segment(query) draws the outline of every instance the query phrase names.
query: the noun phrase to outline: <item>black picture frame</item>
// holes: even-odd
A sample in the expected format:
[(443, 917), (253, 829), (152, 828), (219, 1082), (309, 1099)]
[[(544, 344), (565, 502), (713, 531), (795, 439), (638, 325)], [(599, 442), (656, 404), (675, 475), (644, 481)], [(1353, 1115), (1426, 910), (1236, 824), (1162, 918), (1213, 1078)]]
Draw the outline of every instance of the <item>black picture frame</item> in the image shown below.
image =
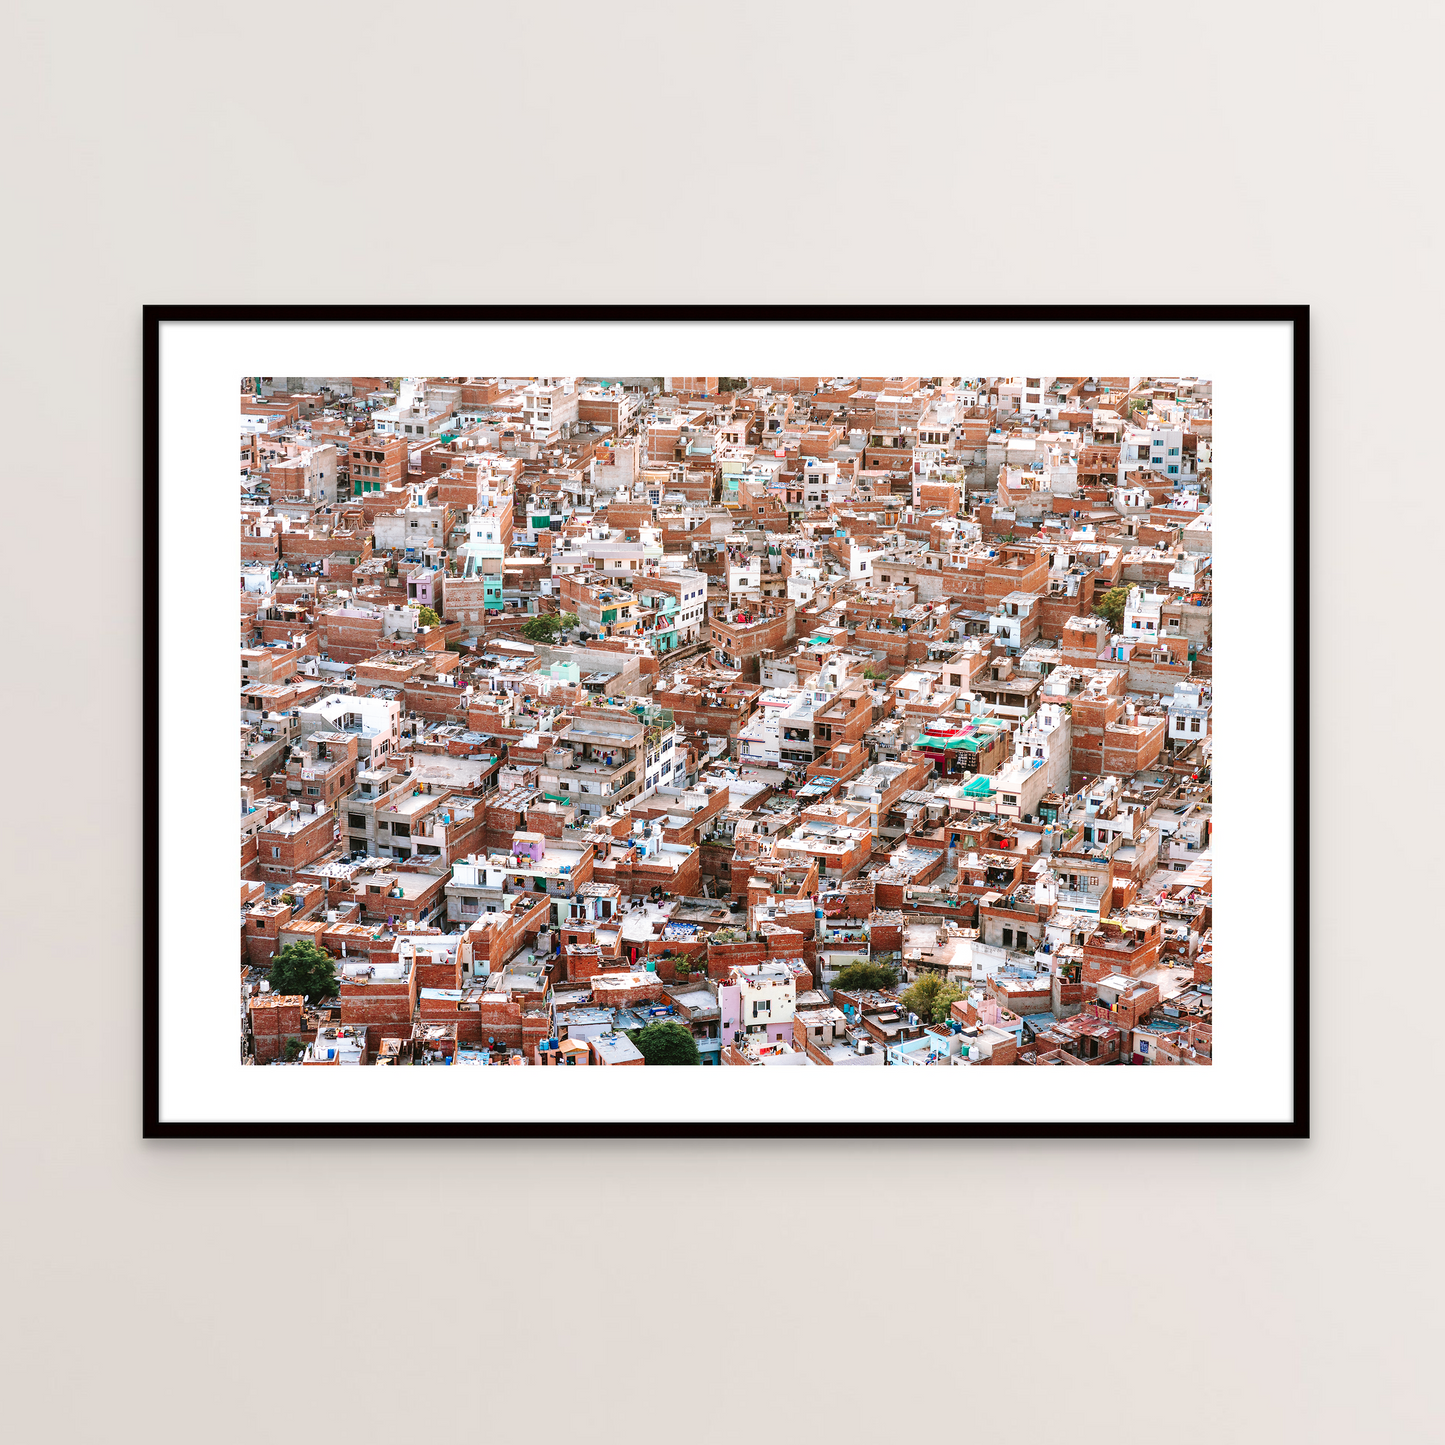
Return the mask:
[[(1309, 307), (1292, 305), (746, 306), (339, 306), (153, 305), (143, 311), (143, 833), (143, 1137), (147, 1139), (362, 1138), (388, 1139), (581, 1138), (1206, 1139), (1304, 1139), (1310, 1137), (1310, 808), (1309, 804), (1310, 552)], [(175, 1122), (160, 1119), (160, 614), (160, 331), (167, 322), (507, 322), (639, 322), (674, 322), (887, 324), (905, 322), (1036, 323), (1040, 322), (1287, 323), (1292, 327), (1293, 557), (1294, 660), (1292, 680), (1293, 728), (1292, 1043), (1292, 1118), (1262, 1122), (1131, 1122), (757, 1123), (611, 1123)]]

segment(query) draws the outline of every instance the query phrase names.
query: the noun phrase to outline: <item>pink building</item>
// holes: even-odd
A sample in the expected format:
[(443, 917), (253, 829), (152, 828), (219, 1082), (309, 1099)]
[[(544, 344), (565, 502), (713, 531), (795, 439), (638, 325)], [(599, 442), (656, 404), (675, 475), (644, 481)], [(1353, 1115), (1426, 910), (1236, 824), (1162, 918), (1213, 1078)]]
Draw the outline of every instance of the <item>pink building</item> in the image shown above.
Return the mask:
[(407, 580), (408, 602), (429, 606), (441, 613), (442, 574), (438, 569), (423, 566), (415, 569), (408, 573)]
[(730, 1043), (735, 1033), (745, 1034), (758, 1044), (791, 1040), (796, 997), (796, 983), (792, 970), (784, 965), (765, 962), (735, 966), (717, 986), (720, 1012), (720, 1038)]

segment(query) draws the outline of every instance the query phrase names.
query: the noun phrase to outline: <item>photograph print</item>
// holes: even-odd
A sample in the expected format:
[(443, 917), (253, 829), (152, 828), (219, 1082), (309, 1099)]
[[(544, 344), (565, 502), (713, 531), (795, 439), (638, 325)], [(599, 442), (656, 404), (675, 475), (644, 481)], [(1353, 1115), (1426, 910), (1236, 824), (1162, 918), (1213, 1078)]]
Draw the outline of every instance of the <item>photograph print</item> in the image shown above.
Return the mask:
[[(172, 446), (156, 438), (156, 506), (172, 486), (207, 491), (197, 530), (160, 526), (159, 571), (189, 566), (235, 630), (157, 638), (160, 671), (180, 648), (230, 693), (236, 754), (181, 766), (163, 740), (154, 767), (171, 808), (195, 765), (218, 798), (239, 799), (239, 946), (207, 915), (214, 951), (158, 959), (147, 1005), (180, 969), (207, 971), (167, 1015), (202, 1074), (225, 1067), (240, 1105), (160, 1116), (157, 1021), (148, 1015), (148, 1132), (753, 1133), (1301, 1132), (1301, 1032), (1263, 1030), (1250, 1005), (1272, 987), (1299, 1016), (1301, 947), (1287, 915), (1273, 965), (1237, 940), (1252, 891), (1224, 848), (1267, 820), (1288, 836), (1295, 819), (1286, 710), (1273, 797), (1232, 772), (1228, 729), (1253, 727), (1237, 661), (1258, 647), (1259, 568), (1230, 562), (1255, 507), (1297, 505), (1298, 450), (1264, 480), (1230, 466), (1241, 399), (1223, 370), (1117, 371), (1118, 343), (1105, 331), (1094, 367), (1077, 325), (1065, 347), (1015, 327), (1040, 366), (1055, 352), (1071, 371), (938, 369), (968, 339), (916, 317), (917, 363), (886, 330), (872, 370), (856, 364), (871, 335), (811, 317), (801, 344), (855, 362), (829, 373), (788, 374), (791, 349), (759, 335), (756, 372), (735, 325), (714, 350), (656, 320), (654, 352), (626, 351), (616, 369), (540, 371), (535, 343), (511, 374), (456, 374), (455, 347), (425, 371), (409, 345), (384, 369), (384, 329), (363, 349), (369, 373), (235, 374), (192, 427), (229, 408), (231, 427), (167, 474)], [(1279, 1074), (1280, 1118), (1233, 1117), (1251, 1065)], [(725, 357), (731, 375), (634, 374), (623, 367), (681, 355)], [(1282, 335), (1287, 422), (1303, 318), (1261, 318)], [(579, 317), (557, 360), (586, 362), (607, 340)], [(1294, 579), (1286, 550), (1276, 579), (1286, 643)], [(635, 1069), (554, 1080), (496, 1069)], [(205, 1018), (201, 990), (230, 1018), (229, 1039)], [(1216, 1052), (1215, 941), (1226, 963)], [(219, 898), (228, 862), (217, 855), (203, 872)], [(158, 374), (164, 309), (147, 321)], [(164, 682), (157, 693), (158, 732), (173, 720)], [(164, 815), (156, 883), (168, 894)], [(902, 1070), (968, 1069), (947, 1083)], [(646, 1074), (697, 1067), (762, 1074)], [(165, 330), (208, 330), (184, 314)]]

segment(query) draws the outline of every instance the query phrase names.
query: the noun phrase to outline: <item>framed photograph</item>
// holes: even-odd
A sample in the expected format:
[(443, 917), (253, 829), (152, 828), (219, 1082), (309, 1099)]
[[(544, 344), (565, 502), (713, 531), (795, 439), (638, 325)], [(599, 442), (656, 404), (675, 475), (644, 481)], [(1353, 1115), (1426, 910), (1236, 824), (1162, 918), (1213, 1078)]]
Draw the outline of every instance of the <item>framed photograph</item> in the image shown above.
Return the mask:
[[(1308, 309), (1303, 307), (253, 308), (152, 306), (145, 311), (145, 1132), (147, 1136), (1309, 1136), (1308, 888)], [(674, 362), (717, 365), (716, 375), (666, 373)], [(923, 1067), (969, 1069), (950, 1085)]]

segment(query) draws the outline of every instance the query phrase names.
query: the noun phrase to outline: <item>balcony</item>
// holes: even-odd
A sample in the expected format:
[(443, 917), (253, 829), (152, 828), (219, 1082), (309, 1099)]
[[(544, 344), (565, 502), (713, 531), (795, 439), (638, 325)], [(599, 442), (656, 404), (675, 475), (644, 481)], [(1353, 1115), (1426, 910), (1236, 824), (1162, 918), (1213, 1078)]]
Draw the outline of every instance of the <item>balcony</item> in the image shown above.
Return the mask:
[(565, 771), (574, 772), (586, 777), (601, 779), (611, 779), (635, 762), (635, 758), (631, 757), (620, 759), (614, 762), (584, 756), (579, 759), (575, 757), (567, 766)]

